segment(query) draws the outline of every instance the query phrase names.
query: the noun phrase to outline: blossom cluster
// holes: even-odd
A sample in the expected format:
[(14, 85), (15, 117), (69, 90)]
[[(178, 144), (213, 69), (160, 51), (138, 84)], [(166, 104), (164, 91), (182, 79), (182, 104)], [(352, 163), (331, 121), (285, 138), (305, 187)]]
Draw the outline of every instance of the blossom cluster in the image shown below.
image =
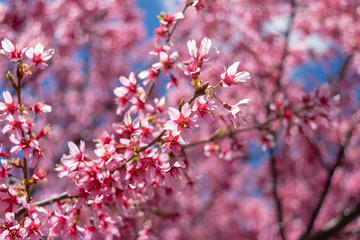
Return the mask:
[[(0, 12), (7, 16), (0, 20), (5, 27), (0, 32), (12, 29), (1, 42), (0, 59), (17, 70), (7, 72), (0, 101), (0, 122), (3, 135), (0, 146), (0, 239), (140, 239), (315, 239), (319, 236), (357, 239), (359, 221), (352, 218), (359, 215), (359, 144), (360, 117), (354, 79), (360, 76), (356, 65), (360, 60), (356, 45), (359, 41), (355, 24), (358, 19), (358, 5), (348, 2), (331, 0), (322, 2), (300, 1), (279, 2), (271, 0), (263, 2), (240, 0), (188, 0), (181, 13), (161, 13), (158, 17), (160, 26), (154, 30), (154, 44), (149, 54), (154, 62), (138, 73), (130, 71), (133, 58), (137, 64), (150, 49), (135, 47), (144, 32), (133, 1), (42, 1), (32, 4), (16, 0), (8, 2), (13, 7), (13, 12), (0, 1)], [(294, 76), (311, 81), (296, 72), (307, 61), (331, 58), (341, 49), (344, 62), (338, 71), (330, 71), (328, 79), (314, 85), (295, 83)], [(335, 50), (332, 45), (320, 53), (295, 40), (311, 37), (315, 29), (321, 39), (327, 38), (338, 45)], [(21, 46), (33, 41), (35, 35), (57, 50), (47, 49), (40, 43), (32, 47), (20, 48), (8, 39), (16, 39)], [(285, 31), (273, 30), (279, 16), (286, 16), (288, 25)], [(120, 86), (114, 88), (112, 80), (119, 77)], [(32, 25), (31, 33), (23, 28)], [(334, 16), (327, 16), (328, 8)], [(38, 15), (39, 9), (46, 14)], [(46, 125), (49, 118), (52, 126)]]
[[(4, 101), (0, 104), (1, 120), (8, 122), (3, 128), (3, 134), (10, 133), (9, 139), (14, 145), (10, 150), (10, 154), (1, 153), (8, 160), (2, 159), (2, 183), (8, 177), (16, 177), (9, 172), (13, 167), (23, 169), (23, 186), (19, 188), (3, 184), (3, 189), (4, 221), (1, 235), (5, 238), (14, 237), (31, 239), (38, 234), (51, 237), (61, 237), (66, 235), (73, 240), (80, 236), (88, 240), (100, 235), (106, 238), (121, 237), (119, 227), (131, 224), (130, 217), (147, 212), (138, 207), (145, 204), (152, 205), (151, 201), (160, 196), (164, 197), (175, 194), (182, 186), (181, 180), (187, 175), (181, 172), (186, 166), (187, 158), (181, 146), (190, 142), (192, 129), (197, 128), (205, 121), (211, 121), (218, 106), (215, 103), (215, 91), (217, 87), (234, 85), (238, 82), (245, 82), (250, 77), (241, 78), (237, 72), (238, 61), (222, 75), (217, 86), (212, 86), (199, 79), (200, 73), (210, 66), (208, 61), (215, 58), (220, 52), (212, 46), (211, 39), (203, 38), (199, 51), (194, 40), (187, 42), (191, 59), (190, 64), (195, 70), (190, 73), (183, 62), (178, 65), (186, 75), (191, 75), (194, 92), (193, 97), (186, 102), (179, 103), (179, 110), (173, 107), (165, 108), (165, 98), (149, 100), (152, 86), (146, 91), (137, 81), (134, 72), (127, 77), (121, 76), (119, 80), (122, 86), (114, 89), (114, 93), (117, 97), (117, 114), (123, 116), (123, 122), (113, 124), (114, 134), (104, 133), (102, 137), (96, 140), (95, 158), (85, 154), (85, 144), (82, 140), (79, 147), (73, 142), (68, 143), (70, 153), (61, 157), (61, 164), (56, 167), (60, 178), (67, 177), (75, 183), (74, 187), (67, 191), (68, 197), (77, 199), (57, 206), (55, 210), (49, 211), (31, 204), (30, 188), (40, 179), (45, 179), (45, 173), (39, 169), (32, 177), (28, 176), (27, 163), (33, 169), (36, 165), (36, 160), (44, 155), (38, 141), (48, 134), (49, 128), (44, 126), (37, 135), (32, 131), (37, 114), (40, 118), (43, 113), (51, 113), (52, 107), (41, 102), (28, 107), (21, 102), (21, 84), (25, 77), (31, 74), (33, 65), (43, 70), (54, 53), (54, 49), (45, 50), (41, 42), (34, 47), (20, 49), (7, 39), (3, 40), (1, 54), (6, 55), (10, 60), (17, 63), (17, 82), (9, 71), (7, 77), (13, 86), (18, 98), (16, 103), (9, 91), (3, 92)], [(178, 55), (177, 51), (170, 54), (170, 35), (162, 35), (157, 28), (157, 38), (167, 37), (165, 44), (161, 46), (161, 39), (156, 42), (156, 49), (150, 53), (159, 57), (159, 62), (153, 64), (151, 68), (140, 73), (139, 77), (144, 80), (143, 85), (154, 84), (161, 70), (166, 78), (171, 76), (167, 88), (178, 83), (174, 76)], [(184, 18), (183, 12), (179, 12), (173, 16), (167, 14), (159, 17), (161, 26), (167, 34), (170, 34), (170, 27), (175, 27), (174, 22)], [(250, 101), (246, 99), (232, 107), (218, 99), (233, 116), (238, 116), (237, 105)], [(19, 224), (14, 217), (24, 210), (25, 221)], [(32, 65), (23, 64), (23, 53), (32, 61)], [(83, 211), (91, 213), (90, 221), (85, 221)], [(114, 206), (119, 212), (118, 217), (114, 217)], [(144, 225), (149, 234), (150, 225)], [(22, 161), (15, 156), (23, 156)], [(17, 208), (21, 203), (23, 210)]]

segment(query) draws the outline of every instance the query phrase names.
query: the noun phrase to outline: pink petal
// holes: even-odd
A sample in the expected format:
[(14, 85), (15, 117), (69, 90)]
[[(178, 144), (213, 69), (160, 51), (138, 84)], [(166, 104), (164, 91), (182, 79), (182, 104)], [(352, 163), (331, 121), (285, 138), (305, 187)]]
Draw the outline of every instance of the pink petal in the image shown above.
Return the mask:
[(175, 120), (179, 119), (180, 115), (180, 112), (175, 108), (169, 107), (169, 115), (171, 120)]
[(175, 130), (177, 127), (178, 126), (174, 121), (170, 120), (166, 122), (164, 126), (164, 129), (167, 130)]
[(79, 153), (80, 151), (76, 144), (70, 141), (69, 143), (68, 141), (68, 146), (70, 150), (70, 154), (75, 155)]

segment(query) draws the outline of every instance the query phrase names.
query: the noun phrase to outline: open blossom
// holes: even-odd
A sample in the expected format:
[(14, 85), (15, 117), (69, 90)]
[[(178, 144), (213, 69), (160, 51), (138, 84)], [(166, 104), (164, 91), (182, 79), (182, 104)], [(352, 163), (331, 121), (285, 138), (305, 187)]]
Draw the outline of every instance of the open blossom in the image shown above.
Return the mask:
[(114, 123), (113, 126), (117, 134), (118, 134), (122, 137), (127, 138), (131, 138), (132, 135), (138, 133), (139, 131), (140, 122), (138, 118), (136, 118), (133, 122), (130, 115), (130, 112), (126, 112), (124, 115), (124, 117), (123, 124), (119, 125), (121, 124)]
[(232, 107), (230, 111), (231, 115), (230, 114), (230, 119), (233, 123), (236, 128), (240, 123), (247, 124), (245, 120), (244, 119), (247, 115), (247, 110), (246, 106), (243, 105), (246, 104), (250, 102), (250, 99), (243, 99), (233, 106)]
[(4, 49), (0, 49), (0, 54), (2, 54), (6, 56), (12, 61), (16, 62), (17, 61), (21, 58), (23, 54), (27, 49), (28, 48), (20, 49), (16, 46), (9, 40), (5, 38), (1, 43), (2, 43), (2, 48)]
[(221, 84), (225, 87), (231, 87), (231, 85), (236, 85), (241, 82), (245, 82), (250, 79), (250, 74), (247, 72), (238, 72), (237, 74), (237, 69), (239, 65), (239, 62), (237, 61), (228, 68), (225, 72), (221, 74)]
[(130, 98), (136, 94), (138, 90), (137, 83), (137, 81), (135, 77), (135, 73), (133, 72), (131, 72), (129, 76), (129, 78), (127, 78), (123, 76), (120, 77), (119, 80), (123, 86), (115, 88), (114, 90), (114, 94), (119, 97), (126, 96), (129, 98)]
[[(63, 155), (61, 159), (62, 164), (65, 166), (67, 171), (71, 172), (77, 169), (78, 169), (79, 165), (85, 161), (86, 159), (85, 152), (84, 154), (85, 148), (85, 143), (86, 142), (82, 141), (80, 143), (80, 149), (75, 143), (71, 142), (68, 142), (68, 146), (70, 150), (70, 154), (68, 155)], [(58, 175), (61, 176), (59, 177), (67, 175), (65, 173), (62, 172)]]
[[(33, 155), (32, 154), (31, 148), (38, 149), (39, 149), (39, 144), (37, 140), (35, 140), (24, 138), (20, 139), (20, 140), (15, 137), (14, 134), (11, 134), (9, 139), (13, 144), (17, 144), (15, 146), (11, 148), (10, 152), (15, 154), (21, 150), (23, 151), (23, 155), (27, 158), (29, 158)], [(34, 161), (36, 161), (36, 158), (33, 158)], [(36, 162), (32, 164), (34, 166)]]
[[(199, 75), (201, 70), (205, 70), (206, 69), (201, 69), (198, 65), (198, 63), (194, 61), (190, 61), (192, 62), (183, 63), (179, 63), (178, 66), (184, 73), (186, 75), (197, 76)], [(195, 76), (194, 78), (196, 78)]]
[(198, 10), (201, 10), (199, 9), (204, 8), (204, 1), (206, 0), (195, 0), (192, 5), (193, 6)]
[(160, 52), (159, 57), (160, 55), (160, 60), (159, 62), (152, 65), (152, 67), (156, 69), (161, 69), (161, 67), (164, 71), (165, 76), (169, 75), (168, 74), (167, 70), (171, 69), (173, 66), (175, 62), (178, 58), (179, 56), (178, 52), (173, 52), (170, 56), (165, 52)]
[(185, 143), (180, 136), (178, 132), (173, 134), (171, 131), (170, 131), (168, 136), (164, 139), (164, 143), (162, 146), (162, 150), (164, 153), (168, 153), (171, 151), (174, 155), (178, 156), (179, 153), (181, 149), (180, 143), (181, 144)]
[(211, 47), (212, 43), (213, 42), (209, 39), (205, 37), (202, 41), (199, 49), (197, 48), (195, 40), (191, 40), (187, 42), (188, 50), (191, 57), (191, 60), (183, 63), (178, 64), (179, 68), (184, 71), (185, 76), (186, 75), (192, 75), (194, 79), (195, 78), (200, 74), (200, 71), (204, 71), (205, 70), (211, 66), (207, 61), (211, 59), (215, 58), (218, 56), (219, 52), (216, 47)]
[(197, 117), (202, 118), (213, 117), (211, 113), (211, 112), (217, 108), (217, 107), (214, 100), (210, 100), (206, 97), (202, 96), (195, 100), (193, 107), (193, 111)]
[(28, 122), (23, 116), (16, 112), (14, 115), (9, 115), (7, 118), (8, 122), (9, 121), (7, 125), (5, 125), (2, 129), (2, 133), (4, 134), (11, 130), (14, 132), (16, 138), (19, 139), (21, 138), (21, 131), (28, 132), (31, 126), (31, 122)]
[(160, 21), (160, 23), (164, 25), (169, 26), (173, 24), (175, 20), (183, 19), (184, 18), (184, 14), (182, 12), (178, 12), (173, 15), (171, 15), (167, 13), (165, 15)]
[(188, 41), (187, 43), (188, 49), (190, 56), (192, 56), (195, 61), (200, 62), (205, 62), (211, 59), (216, 58), (219, 54), (219, 52), (216, 47), (211, 47), (212, 43), (212, 42), (209, 38), (205, 37), (201, 42), (199, 49), (197, 49), (196, 42), (195, 40)]
[(156, 80), (157, 79), (159, 74), (159, 70), (154, 68), (150, 68), (150, 69), (145, 70), (139, 73), (138, 76), (139, 78), (144, 80), (144, 82), (143, 82), (145, 86), (149, 84), (152, 80)]
[(52, 58), (53, 54), (55, 53), (54, 49), (49, 49), (44, 52), (44, 50), (45, 46), (43, 44), (39, 43), (35, 46), (35, 48), (32, 47), (30, 48), (26, 51), (26, 55), (35, 65), (41, 69), (43, 69), (48, 66), (45, 62)]
[(166, 26), (162, 25), (158, 28), (154, 29), (155, 33), (156, 33), (155, 36), (155, 37), (159, 38), (163, 38), (168, 36), (168, 28)]
[(5, 214), (5, 218), (0, 220), (0, 223), (2, 228), (2, 232), (0, 235), (0, 239), (25, 239), (25, 238), (27, 234), (25, 229), (20, 227), (20, 224), (16, 221), (15, 216), (15, 214), (11, 212), (12, 213), (9, 212)]
[(13, 101), (12, 97), (9, 91), (4, 91), (3, 93), (3, 97), (5, 101), (6, 102), (0, 102), (0, 120), (3, 119), (4, 119), (10, 114), (15, 114), (13, 113), (17, 110), (17, 106), (15, 105), (15, 101)]
[(190, 138), (191, 132), (190, 134), (190, 129), (197, 126), (196, 125), (194, 119), (191, 118), (191, 108), (188, 103), (185, 103), (182, 108), (181, 112), (180, 112), (175, 108), (170, 107), (169, 110), (169, 115), (171, 120), (167, 121), (164, 128), (166, 130), (177, 131), (181, 131), (180, 135), (183, 139), (184, 141), (188, 141)]
[(52, 111), (52, 107), (49, 105), (45, 104), (41, 102), (38, 103), (37, 103), (32, 107), (28, 108), (32, 110), (37, 114), (46, 113), (50, 113)]

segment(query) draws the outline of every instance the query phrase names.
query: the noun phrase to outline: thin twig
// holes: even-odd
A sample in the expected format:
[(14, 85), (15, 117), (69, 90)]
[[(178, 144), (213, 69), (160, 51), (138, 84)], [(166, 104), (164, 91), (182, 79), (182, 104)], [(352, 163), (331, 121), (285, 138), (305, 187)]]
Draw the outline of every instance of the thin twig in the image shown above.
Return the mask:
[(157, 137), (153, 139), (150, 143), (143, 147), (138, 150), (137, 152), (142, 152), (153, 145), (159, 141), (164, 134), (165, 134), (166, 130), (163, 130)]
[(205, 143), (210, 142), (216, 139), (220, 139), (226, 137), (240, 133), (250, 131), (250, 130), (261, 129), (265, 128), (268, 124), (275, 120), (279, 119), (279, 117), (277, 116), (272, 118), (271, 118), (266, 121), (262, 123), (256, 124), (252, 126), (245, 128), (238, 129), (234, 131), (229, 132), (217, 131), (212, 134), (208, 138), (193, 142), (188, 144), (182, 145), (182, 148), (187, 149), (185, 148), (189, 148)]
[[(180, 19), (176, 21), (173, 27), (168, 33), (167, 41), (165, 42), (170, 42), (172, 35), (175, 29), (180, 21)], [(186, 3), (185, 7), (183, 8), (182, 13), (184, 14), (187, 9), (190, 5), (191, 4)]]

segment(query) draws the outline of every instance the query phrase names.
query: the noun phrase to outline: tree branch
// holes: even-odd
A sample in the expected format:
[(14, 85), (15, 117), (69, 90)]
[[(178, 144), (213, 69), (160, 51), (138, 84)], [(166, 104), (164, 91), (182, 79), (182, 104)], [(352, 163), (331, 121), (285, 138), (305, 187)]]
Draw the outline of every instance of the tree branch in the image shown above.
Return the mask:
[[(56, 196), (46, 199), (39, 201), (33, 204), (35, 206), (39, 207), (46, 206), (51, 204), (62, 200), (67, 199), (75, 198), (77, 196), (71, 196), (66, 192), (64, 192)], [(16, 215), (17, 216), (21, 215), (21, 214), (25, 213), (26, 209), (22, 206), (20, 207), (19, 207), (17, 212)]]
[(281, 199), (280, 198), (278, 192), (278, 173), (276, 167), (276, 159), (274, 154), (274, 150), (272, 147), (270, 150), (271, 175), (272, 173), (273, 189), (272, 187), (273, 195), (275, 200), (277, 211), (278, 222), (279, 226), (279, 230), (282, 240), (286, 240), (285, 233), (285, 228), (283, 216)]
[(357, 204), (344, 210), (340, 215), (334, 218), (324, 225), (321, 230), (312, 235), (303, 239), (307, 240), (325, 240), (329, 238), (330, 237), (334, 236), (360, 215), (360, 202), (357, 203)]
[(329, 174), (326, 183), (322, 192), (319, 198), (316, 206), (312, 215), (309, 223), (305, 232), (300, 239), (302, 240), (306, 238), (310, 233), (312, 229), (319, 212), (324, 202), (326, 196), (331, 185), (331, 181), (336, 169), (340, 166), (342, 159), (344, 155), (346, 146), (348, 145), (352, 135), (352, 130), (351, 130), (347, 132), (346, 137), (344, 144), (342, 144), (340, 149), (336, 157), (336, 161), (334, 166), (329, 170)]
[(229, 132), (217, 131), (210, 135), (210, 137), (197, 141), (187, 144), (181, 146), (185, 149), (188, 148), (189, 148), (205, 143), (210, 142), (216, 139), (220, 139), (226, 137), (237, 134), (238, 133), (244, 132), (252, 130), (265, 128), (268, 124), (275, 120), (279, 119), (279, 115), (275, 117), (271, 118), (266, 121), (262, 123), (259, 123), (249, 127), (245, 128), (238, 129), (234, 131)]

